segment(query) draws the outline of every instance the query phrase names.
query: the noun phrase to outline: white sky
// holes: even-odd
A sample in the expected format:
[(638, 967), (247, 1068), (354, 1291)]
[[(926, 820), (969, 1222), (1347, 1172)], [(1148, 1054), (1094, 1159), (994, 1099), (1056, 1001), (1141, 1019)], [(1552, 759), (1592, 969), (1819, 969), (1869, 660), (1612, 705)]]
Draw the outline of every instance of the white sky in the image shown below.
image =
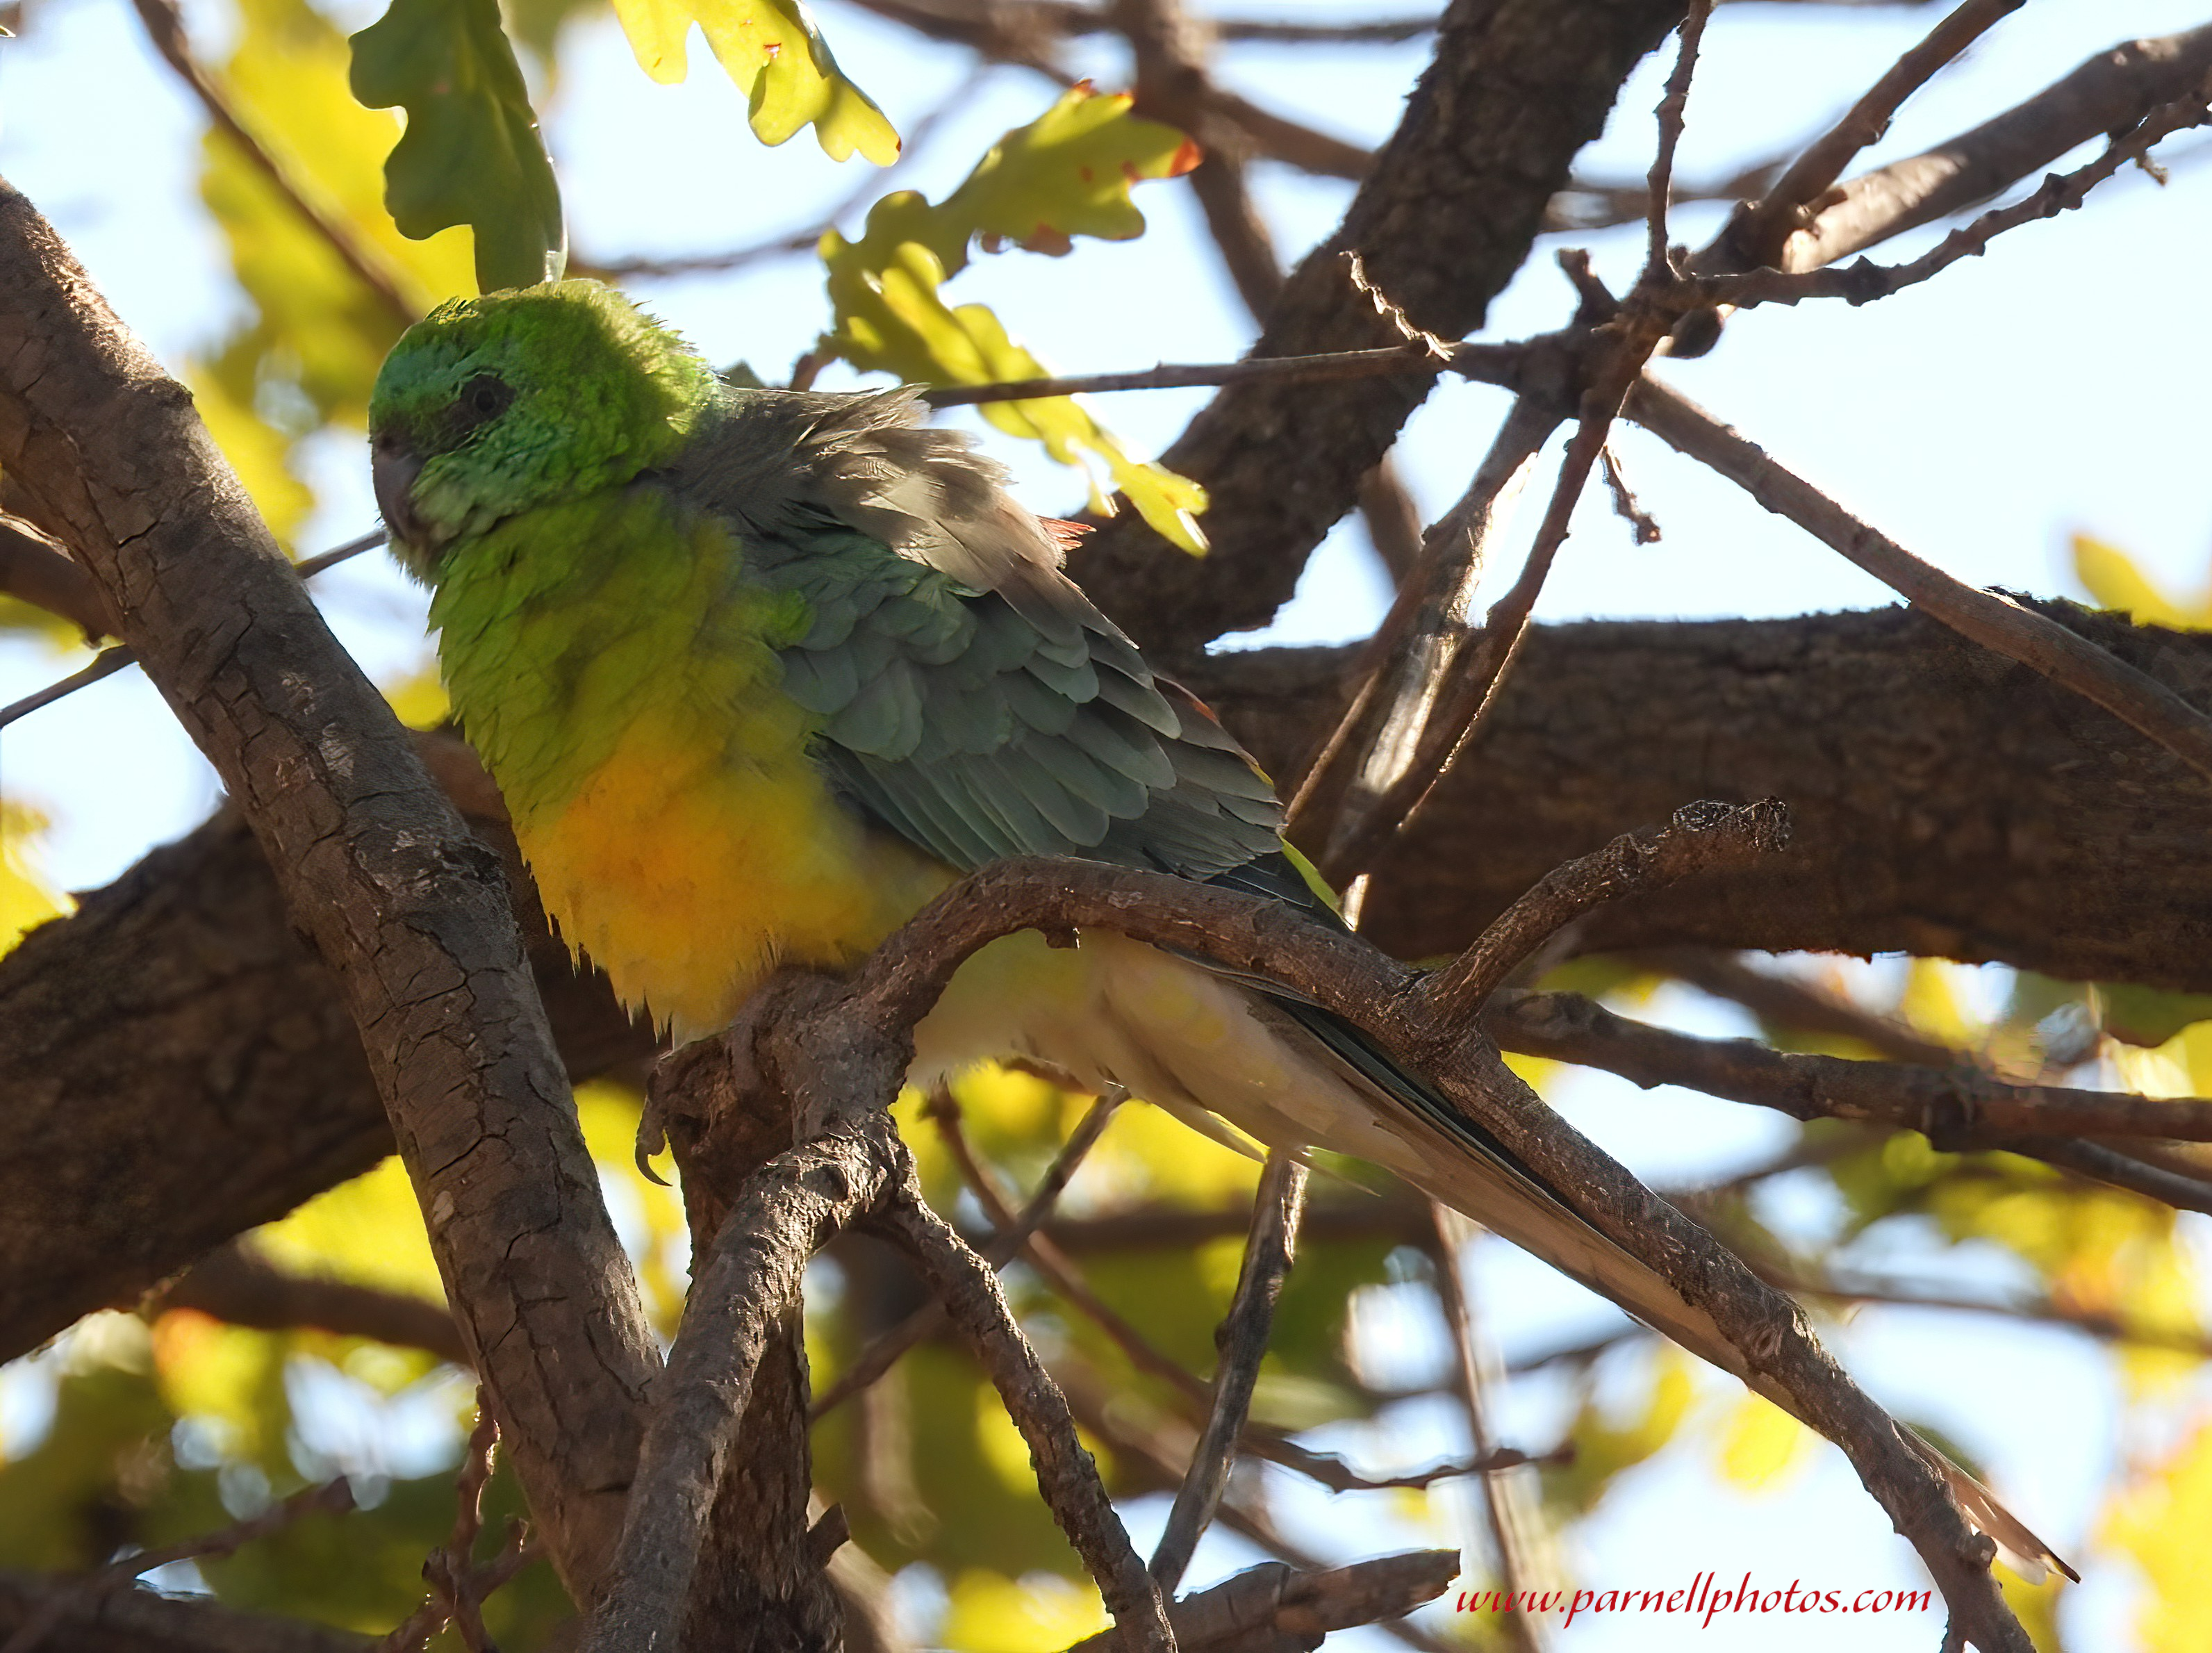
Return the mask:
[[(2118, 542), (2170, 587), (2202, 588), (2212, 549), (2200, 400), (2212, 359), (2202, 303), (2212, 258), (2212, 167), (2182, 164), (2164, 191), (2131, 173), (2079, 213), (2007, 236), (1990, 256), (1863, 311), (1814, 304), (1741, 316), (1711, 358), (1667, 367), (1671, 380), (1906, 544), (1969, 581), (2074, 595), (2065, 541), (2080, 528)], [(149, 53), (124, 0), (40, 5), (24, 39), (0, 47), (0, 170), (56, 222), (126, 319), (172, 364), (217, 339), (238, 311), (219, 239), (197, 205), (198, 113)], [(809, 224), (858, 185), (805, 138), (765, 152), (744, 131), (742, 102), (696, 49), (690, 83), (653, 87), (604, 18), (574, 35), (548, 124), (579, 249), (598, 257), (737, 246)], [(2063, 1332), (1873, 1311), (1834, 1340), (1877, 1396), (1984, 1451), (2030, 1523), (2080, 1558), (2118, 1451), (2118, 1391), (2106, 1357)], [(1632, 430), (1620, 444), (1631, 479), (1667, 537), (1638, 549), (1600, 501), (1583, 512), (1539, 609), (1541, 617), (1772, 615), (1886, 603), (1887, 592), (1739, 494)], [(1722, 1489), (1697, 1442), (1632, 1474), (1583, 1531), (1574, 1571), (1599, 1587), (1685, 1583), (1701, 1568), (1853, 1588), (1916, 1581), (1918, 1568), (1833, 1451), (1771, 1497)], [(1023, 253), (980, 258), (951, 295), (985, 301), (1054, 368), (1073, 373), (1235, 356), (1249, 332), (1181, 185), (1142, 188), (1151, 233), (1046, 265)], [(213, 778), (137, 672), (128, 672), (0, 733), (0, 787), (54, 817), (48, 869), (70, 887), (96, 885), (206, 814)], [(1710, 26), (1678, 173), (1699, 181), (1787, 149), (1841, 109), (1938, 15), (1936, 10), (1727, 5)], [(2203, 0), (2033, 0), (1904, 112), (1874, 160), (1908, 154), (2030, 94), (2103, 46), (2203, 22)], [(1582, 1075), (1554, 1098), (1642, 1173), (1676, 1184), (1753, 1162), (1783, 1136), (1783, 1123), (1726, 1104)], [(1386, 137), (1429, 43), (1384, 48), (1234, 48), (1223, 76), (1249, 96), (1366, 143)], [(720, 362), (744, 356), (773, 380), (824, 322), (818, 267), (799, 260), (640, 289)], [(967, 58), (830, 3), (821, 19), (846, 68), (906, 130), (962, 87)], [(419, 597), (381, 560), (363, 559), (317, 585), (325, 611), (374, 673), (387, 679), (426, 660)], [(1032, 75), (1000, 69), (965, 92), (896, 182), (941, 196), (996, 136), (1046, 107), (1052, 88)], [(1409, 427), (1400, 459), (1429, 515), (1456, 495), (1504, 405), (1499, 392), (1465, 385), (1441, 390)], [(1345, 640), (1371, 625), (1383, 594), (1355, 528), (1334, 534), (1274, 629), (1242, 641)], [(1481, 1249), (1480, 1287), (1508, 1350), (1549, 1346), (1607, 1312), (1494, 1243)], [(1322, 1547), (1369, 1553), (1393, 1541), (1389, 1500), (1330, 1501), (1276, 1477), (1281, 1520)], [(1256, 186), (1288, 258), (1334, 227), (1351, 186), (1262, 166)], [(1640, 70), (1583, 170), (1608, 178), (1642, 175), (1665, 60)], [(1766, 1648), (1771, 1624), (1686, 1632), (1640, 1618), (1578, 1623), (1565, 1648)], [(324, 504), (303, 544), (331, 544), (373, 522), (361, 444), (343, 441), (317, 456)], [(2123, 1645), (2135, 1588), (2126, 1567), (2097, 1559), (2065, 1621), (2075, 1647)], [(1494, 307), (1488, 337), (1555, 326), (1571, 304), (1547, 246)], [(1936, 1628), (1912, 1618), (1795, 1621), (1792, 1647), (1926, 1648)], [(1100, 398), (1101, 416), (1141, 448), (1164, 446), (1205, 394), (1159, 392)], [(994, 437), (1036, 505), (1066, 510), (1081, 490), (1034, 450)], [(0, 703), (36, 688), (75, 664), (21, 641), (0, 643)], [(1449, 1418), (1407, 1417), (1373, 1439), (1412, 1463), (1455, 1449)], [(1516, 1389), (1512, 1432), (1543, 1444), (1565, 1400), (1556, 1384)], [(1603, 275), (1624, 286), (1641, 256), (1640, 228), (1587, 237)], [(1664, 1001), (1668, 1019), (1704, 1032), (1746, 1031), (1733, 1016), (1684, 993)], [(1285, 1), (1266, 15), (1395, 15), (1404, 0)], [(2019, 1271), (1989, 1255), (1959, 1259), (1955, 1278), (2002, 1287)], [(1254, 1558), (1230, 1540), (1208, 1539), (1194, 1583)], [(1104, 86), (1126, 80), (1120, 58), (1100, 45), (1077, 55)], [(221, 0), (186, 8), (204, 42), (228, 32)], [(1703, 241), (1717, 211), (1680, 210), (1676, 238)], [(1141, 1542), (1163, 1512), (1148, 1501), (1131, 1511)], [(1712, 1381), (1706, 1406), (1724, 1412), (1732, 1388)]]

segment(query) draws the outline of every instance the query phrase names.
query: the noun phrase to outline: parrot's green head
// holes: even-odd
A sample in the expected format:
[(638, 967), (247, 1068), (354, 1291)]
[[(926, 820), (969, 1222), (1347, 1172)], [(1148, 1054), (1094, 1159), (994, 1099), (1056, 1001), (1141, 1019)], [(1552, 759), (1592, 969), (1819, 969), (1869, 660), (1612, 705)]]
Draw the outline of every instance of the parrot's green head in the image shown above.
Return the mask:
[(612, 290), (593, 281), (573, 280), (447, 302), (404, 334), (385, 361), (369, 402), (374, 489), (398, 556), (419, 578), (435, 584), (447, 550), (516, 514), (621, 486), (673, 453), (714, 395), (714, 374), (690, 348)]

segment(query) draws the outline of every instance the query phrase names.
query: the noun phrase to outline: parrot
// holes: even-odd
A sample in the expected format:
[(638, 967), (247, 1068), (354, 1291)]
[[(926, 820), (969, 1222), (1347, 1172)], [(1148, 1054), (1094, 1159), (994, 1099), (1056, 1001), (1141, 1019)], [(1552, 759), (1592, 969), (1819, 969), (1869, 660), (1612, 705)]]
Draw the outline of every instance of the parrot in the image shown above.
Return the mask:
[[(835, 393), (740, 386), (610, 286), (569, 279), (446, 302), (402, 336), (380, 368), (368, 407), (373, 486), (396, 556), (428, 589), (440, 670), (455, 718), (499, 787), (547, 914), (568, 946), (605, 971), (619, 998), (681, 1042), (720, 1030), (780, 967), (849, 969), (962, 874), (1016, 854), (1063, 855), (1210, 882), (1298, 906), (1318, 924), (1340, 924), (1324, 884), (1284, 842), (1284, 811), (1267, 778), (1195, 696), (1162, 674), (1062, 571), (1066, 536), (1014, 501), (1004, 470), (960, 433), (927, 424), (916, 386)], [(989, 1060), (1022, 1060), (1092, 1093), (1118, 1086), (1239, 1149), (1326, 1150), (1376, 1164), (1547, 1261), (1784, 1407), (1794, 1399), (1757, 1373), (1705, 1313), (1580, 1214), (1571, 1199), (1349, 1024), (1271, 984), (1114, 934), (1084, 932), (1072, 948), (1026, 931), (980, 949), (915, 1030), (910, 1081), (926, 1088)], [(1967, 1516), (2023, 1574), (2070, 1568), (1965, 1472), (1914, 1436)]]

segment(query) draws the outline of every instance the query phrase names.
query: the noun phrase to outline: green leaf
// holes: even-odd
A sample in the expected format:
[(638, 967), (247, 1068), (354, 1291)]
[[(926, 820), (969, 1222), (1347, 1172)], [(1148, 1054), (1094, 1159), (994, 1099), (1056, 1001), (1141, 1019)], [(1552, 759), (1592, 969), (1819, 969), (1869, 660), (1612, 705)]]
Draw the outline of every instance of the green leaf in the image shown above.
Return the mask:
[(898, 157), (901, 139), (878, 106), (844, 76), (799, 0), (615, 0), (615, 9), (641, 65), (655, 81), (681, 82), (687, 71), (685, 40), (696, 21), (723, 67), (748, 99), (750, 125), (763, 143), (780, 145), (811, 123), (825, 153), (842, 162), (856, 150), (876, 165), (888, 166)]
[[(1132, 116), (1127, 94), (1099, 94), (1085, 86), (1071, 90), (1039, 119), (1006, 136), (946, 201), (933, 206), (915, 191), (896, 191), (877, 203), (858, 241), (830, 231), (821, 244), (836, 322), (824, 343), (854, 366), (925, 383), (969, 384), (1048, 376), (1047, 366), (1012, 338), (988, 306), (946, 304), (939, 289), (967, 265), (975, 241), (990, 249), (1010, 242), (1058, 256), (1070, 250), (1074, 235), (1120, 240), (1141, 234), (1145, 222), (1130, 197), (1133, 183), (1186, 173), (1197, 161), (1195, 145), (1175, 129)], [(983, 416), (1009, 434), (1041, 441), (1057, 461), (1083, 469), (1091, 479), (1094, 510), (1110, 509), (1097, 474), (1101, 468), (1158, 533), (1195, 554), (1206, 547), (1194, 515), (1206, 507), (1205, 491), (1195, 483), (1133, 455), (1073, 397), (985, 404)]]
[(417, 240), (464, 222), (474, 228), (477, 283), (485, 291), (558, 279), (565, 265), (565, 240), (558, 189), (513, 50), (501, 28), (495, 0), (394, 0), (382, 19), (353, 36), (352, 93), (368, 107), (404, 106), (407, 129), (386, 161), (386, 205), (402, 233)]

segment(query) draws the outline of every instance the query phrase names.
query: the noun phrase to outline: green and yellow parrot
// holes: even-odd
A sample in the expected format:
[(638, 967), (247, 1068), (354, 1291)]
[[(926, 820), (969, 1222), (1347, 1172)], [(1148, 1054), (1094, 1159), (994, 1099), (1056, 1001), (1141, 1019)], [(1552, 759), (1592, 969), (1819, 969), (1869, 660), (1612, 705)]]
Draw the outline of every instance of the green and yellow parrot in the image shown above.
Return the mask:
[[(1060, 546), (963, 436), (920, 424), (914, 389), (839, 395), (732, 387), (678, 338), (599, 283), (574, 280), (447, 304), (403, 337), (383, 367), (370, 406), (376, 493), (398, 556), (430, 588), (442, 672), (457, 716), (504, 794), (520, 845), (562, 936), (680, 1040), (715, 1031), (777, 966), (848, 967), (965, 871), (1018, 854), (1070, 855), (1240, 886), (1334, 917), (1287, 855), (1272, 786), (1198, 701), (1164, 678), (1060, 571)], [(1328, 1148), (1377, 1164), (1515, 1242), (1791, 1409), (1789, 1395), (1758, 1377), (1708, 1317), (1586, 1221), (1522, 1162), (1350, 1028), (1291, 996), (1113, 934), (1085, 934), (1074, 950), (1018, 934), (975, 954), (917, 1031), (913, 1080), (925, 1085), (988, 1058), (1024, 1057), (1092, 1090), (1118, 1085), (1218, 1136), (1222, 1119), (1270, 1146)], [(2057, 1559), (1970, 1480), (1946, 1465), (1963, 1508), (2029, 1571)]]

